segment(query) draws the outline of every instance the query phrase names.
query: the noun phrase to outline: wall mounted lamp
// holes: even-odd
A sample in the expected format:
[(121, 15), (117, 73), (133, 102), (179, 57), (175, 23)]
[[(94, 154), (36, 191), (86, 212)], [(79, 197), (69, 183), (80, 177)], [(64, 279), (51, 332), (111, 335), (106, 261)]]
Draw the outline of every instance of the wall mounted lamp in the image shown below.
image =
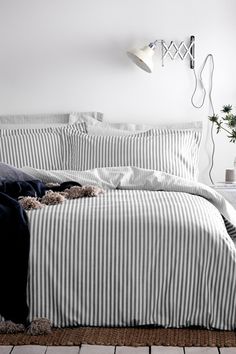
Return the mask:
[[(197, 105), (194, 101), (194, 98), (198, 88), (198, 79), (197, 74), (195, 70), (195, 36), (192, 35), (188, 44), (182, 41), (180, 44), (177, 44), (172, 40), (168, 46), (164, 40), (156, 40), (143, 48), (138, 50), (132, 50), (127, 52), (128, 57), (139, 67), (148, 73), (152, 73), (154, 68), (153, 56), (154, 56), (156, 48), (160, 45), (161, 51), (162, 66), (164, 66), (164, 61), (166, 57), (170, 57), (174, 61), (178, 56), (182, 61), (186, 58), (190, 58), (190, 67), (194, 74), (195, 85), (193, 93), (191, 97), (191, 101), (192, 105), (196, 108), (202, 108), (205, 102), (206, 96), (206, 91), (202, 75), (208, 61), (211, 65), (210, 78), (209, 92), (208, 92), (211, 115), (215, 115), (215, 112), (212, 97), (213, 82), (214, 66), (214, 58), (212, 54), (207, 55), (200, 70), (199, 79), (203, 93), (203, 95), (201, 103)], [(211, 160), (211, 166), (209, 170), (209, 177), (213, 185), (214, 183), (211, 174), (213, 167), (214, 159), (215, 145), (213, 135), (213, 123), (211, 129), (211, 137), (213, 145)]]
[(179, 44), (177, 44), (172, 40), (168, 46), (164, 40), (156, 40), (148, 45), (141, 49), (129, 51), (127, 53), (128, 57), (139, 67), (145, 71), (149, 73), (153, 73), (154, 65), (153, 58), (155, 51), (160, 44), (161, 50), (162, 67), (164, 64), (164, 60), (168, 55), (174, 61), (178, 56), (182, 60), (188, 57), (190, 60), (190, 68), (194, 70), (195, 64), (195, 37), (191, 35), (189, 44), (187, 44), (183, 41)]

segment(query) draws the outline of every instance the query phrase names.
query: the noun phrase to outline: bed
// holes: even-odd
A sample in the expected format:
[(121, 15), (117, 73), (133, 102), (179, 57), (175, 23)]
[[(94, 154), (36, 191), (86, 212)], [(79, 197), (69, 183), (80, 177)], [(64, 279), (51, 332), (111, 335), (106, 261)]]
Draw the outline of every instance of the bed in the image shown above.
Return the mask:
[[(31, 157), (31, 166), (21, 167), (21, 161), (7, 152), (1, 157), (31, 176), (46, 183), (55, 182), (75, 181), (83, 185), (97, 185), (105, 190), (99, 197), (68, 200), (61, 205), (27, 211), (31, 241), (28, 274), (28, 286), (29, 320), (38, 317), (47, 317), (55, 327), (80, 326), (130, 326), (151, 325), (169, 327), (197, 326), (227, 330), (236, 329), (236, 251), (234, 242), (236, 237), (236, 211), (226, 200), (211, 188), (197, 182), (197, 152), (200, 142), (198, 129), (165, 129), (153, 132), (139, 132), (135, 135), (126, 133), (118, 137), (109, 135), (104, 137), (87, 134), (84, 122), (74, 122), (73, 128), (56, 127), (49, 135), (49, 139), (60, 145), (64, 158), (58, 160), (61, 165), (51, 168), (53, 158), (42, 155), (40, 161)], [(2, 130), (4, 144), (10, 144)], [(163, 159), (163, 150), (167, 158)], [(46, 164), (48, 168), (41, 168)]]

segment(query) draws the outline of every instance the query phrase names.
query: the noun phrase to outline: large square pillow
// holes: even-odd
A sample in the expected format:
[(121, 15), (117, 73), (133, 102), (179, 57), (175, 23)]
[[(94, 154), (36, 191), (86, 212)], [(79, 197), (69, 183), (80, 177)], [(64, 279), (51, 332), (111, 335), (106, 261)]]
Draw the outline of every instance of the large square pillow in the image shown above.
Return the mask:
[(86, 132), (86, 124), (82, 123), (69, 126), (53, 128), (52, 127), (40, 129), (21, 129), (13, 130), (9, 129), (5, 130), (0, 129), (0, 161), (11, 165), (15, 167), (19, 167), (28, 166), (40, 169), (52, 170), (59, 169), (64, 169), (64, 160), (65, 148), (63, 132), (67, 130), (78, 132)]
[(67, 140), (65, 153), (67, 164), (65, 168), (75, 170), (85, 170), (103, 167), (132, 166), (161, 171), (192, 180), (196, 180), (198, 176), (198, 164), (199, 150), (201, 138), (201, 130), (196, 130), (186, 129), (182, 130), (160, 129), (153, 129), (146, 132), (124, 136), (101, 136), (91, 135), (69, 131), (66, 131), (65, 138)]

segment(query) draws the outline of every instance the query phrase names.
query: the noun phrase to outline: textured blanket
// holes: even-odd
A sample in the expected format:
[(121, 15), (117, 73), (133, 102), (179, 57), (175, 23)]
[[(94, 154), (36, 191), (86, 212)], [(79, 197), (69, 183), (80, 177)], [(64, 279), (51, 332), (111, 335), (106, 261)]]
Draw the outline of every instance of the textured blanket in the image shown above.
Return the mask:
[[(0, 180), (0, 247), (1, 251), (0, 264), (0, 280), (1, 284), (0, 299), (0, 314), (6, 320), (10, 320), (16, 323), (26, 324), (29, 312), (26, 295), (30, 244), (30, 235), (27, 215), (18, 201), (18, 198), (23, 196), (32, 197), (42, 197), (49, 188), (42, 182), (38, 180), (20, 181), (15, 181), (4, 179)], [(63, 191), (67, 188), (79, 184), (71, 181), (60, 184), (53, 189), (57, 191)]]
[(68, 201), (61, 205), (28, 212), (31, 236), (31, 245), (29, 267), (28, 295), (30, 311), (30, 319), (34, 317), (48, 317), (55, 326), (71, 326), (80, 325), (103, 326), (159, 325), (167, 327), (198, 326), (231, 330), (236, 328), (236, 250), (233, 241), (236, 234), (236, 211), (223, 197), (209, 187), (169, 175), (161, 172), (128, 167), (124, 168), (107, 168), (81, 172), (71, 171), (42, 171), (26, 168), (25, 171), (45, 182), (62, 182), (72, 180), (82, 184), (95, 184), (107, 190), (97, 198), (83, 198), (78, 200)]
[(40, 181), (17, 182), (7, 181), (5, 180), (0, 182), (0, 247), (1, 251), (0, 264), (0, 279), (1, 283), (0, 300), (0, 314), (7, 320), (11, 320), (17, 323), (26, 323), (28, 315), (28, 308), (26, 296), (26, 292), (30, 243), (30, 239), (27, 216), (25, 212), (17, 201), (17, 198), (22, 195), (39, 196), (43, 193), (43, 185)]

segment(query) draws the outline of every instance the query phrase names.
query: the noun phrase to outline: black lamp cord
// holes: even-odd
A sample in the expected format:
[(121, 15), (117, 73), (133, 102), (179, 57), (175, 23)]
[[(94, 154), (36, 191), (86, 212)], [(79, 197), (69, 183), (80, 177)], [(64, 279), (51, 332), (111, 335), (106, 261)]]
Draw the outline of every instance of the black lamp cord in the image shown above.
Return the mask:
[[(214, 58), (212, 54), (208, 54), (205, 59), (201, 68), (199, 76), (199, 81), (202, 87), (203, 93), (203, 95), (202, 102), (198, 105), (194, 103), (194, 99), (198, 86), (198, 80), (197, 75), (195, 69), (193, 69), (195, 80), (195, 86), (194, 91), (191, 98), (191, 102), (194, 107), (198, 109), (202, 108), (205, 102), (206, 96), (206, 90), (203, 82), (202, 75), (208, 61), (208, 60), (211, 61), (210, 82), (209, 91), (209, 95), (208, 93), (210, 108), (213, 116), (215, 113), (213, 102), (212, 99), (213, 79), (214, 71), (215, 67), (214, 62)], [(214, 182), (212, 178), (212, 171), (214, 164), (215, 148), (215, 144), (213, 132), (213, 121), (211, 124), (211, 130), (210, 134), (212, 143), (211, 163), (208, 175), (210, 180), (213, 185), (215, 183)]]

